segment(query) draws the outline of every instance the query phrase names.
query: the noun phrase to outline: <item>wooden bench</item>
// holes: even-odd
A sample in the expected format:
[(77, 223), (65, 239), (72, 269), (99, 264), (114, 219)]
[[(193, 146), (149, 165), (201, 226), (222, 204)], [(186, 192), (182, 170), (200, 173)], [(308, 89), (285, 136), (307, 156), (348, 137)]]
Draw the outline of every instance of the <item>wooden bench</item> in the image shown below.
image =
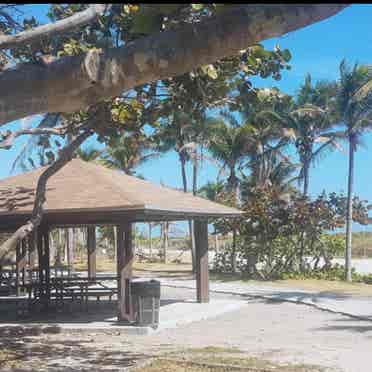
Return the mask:
[(27, 314), (29, 309), (28, 306), (28, 296), (26, 295), (17, 295), (19, 296), (14, 295), (11, 295), (7, 296), (0, 296), (0, 304), (4, 303), (7, 305), (15, 304), (16, 310), (16, 314), (17, 318), (18, 318)]

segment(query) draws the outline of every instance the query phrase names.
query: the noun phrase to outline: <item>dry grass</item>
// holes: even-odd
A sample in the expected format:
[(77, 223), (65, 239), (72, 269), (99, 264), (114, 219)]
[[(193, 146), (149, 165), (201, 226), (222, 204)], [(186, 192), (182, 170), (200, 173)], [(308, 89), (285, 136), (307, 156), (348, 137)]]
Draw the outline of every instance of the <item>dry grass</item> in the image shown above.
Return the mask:
[(134, 266), (134, 270), (141, 271), (162, 272), (176, 272), (182, 274), (187, 274), (191, 272), (192, 268), (191, 264), (185, 264), (167, 263), (168, 264), (161, 263), (149, 263), (139, 262), (135, 261)]
[[(258, 286), (267, 285), (277, 288), (292, 288), (315, 291), (336, 293), (348, 295), (363, 296), (372, 296), (372, 285), (361, 283), (348, 283), (340, 281), (332, 281), (312, 279), (304, 279), (302, 280), (294, 279), (271, 281), (258, 281), (242, 279), (238, 274), (223, 274), (211, 272), (210, 279), (216, 281), (221, 281), (225, 282), (232, 281), (238, 281), (256, 285)], [(191, 276), (191, 264), (161, 263), (156, 263), (138, 262), (137, 259), (134, 263), (134, 274), (140, 276), (146, 273), (153, 273), (160, 276), (178, 277)], [(116, 264), (111, 260), (99, 258), (97, 261), (97, 272), (116, 272)], [(86, 270), (86, 263), (82, 261), (76, 261), (74, 265), (76, 270)]]
[(257, 358), (249, 357), (244, 353), (237, 349), (227, 349), (210, 346), (205, 348), (197, 349), (188, 349), (184, 351), (175, 353), (170, 353), (162, 357), (158, 357), (144, 367), (135, 370), (138, 372), (210, 372), (221, 372), (238, 370), (252, 372), (263, 371), (294, 372), (318, 372), (322, 370), (320, 367), (314, 366), (297, 365), (291, 364), (275, 364), (271, 362)]
[[(191, 270), (191, 264), (187, 264), (167, 263), (168, 264), (160, 263), (154, 263), (140, 262), (136, 259), (133, 266), (133, 269), (139, 271), (158, 272), (176, 272), (182, 274), (188, 274)], [(114, 260), (110, 260), (106, 258), (98, 257), (97, 260), (97, 272), (116, 272), (116, 264)], [(82, 270), (87, 270), (87, 264), (86, 260), (76, 260), (74, 263), (74, 269), (79, 271)]]
[(292, 279), (290, 280), (284, 280), (272, 282), (266, 282), (267, 284), (279, 287), (294, 288), (298, 288), (306, 290), (323, 291), (349, 295), (370, 296), (372, 295), (372, 285), (361, 283), (350, 283), (339, 281), (332, 281), (312, 279), (300, 280), (296, 280)]
[(351, 283), (340, 281), (334, 281), (315, 279), (294, 279), (270, 281), (261, 281), (242, 279), (240, 275), (236, 274), (230, 274), (210, 273), (210, 279), (216, 281), (228, 282), (237, 281), (237, 282), (253, 284), (258, 286), (268, 286), (280, 289), (285, 288), (299, 289), (306, 290), (324, 292), (330, 292), (340, 294), (360, 296), (368, 296), (372, 295), (372, 285), (361, 283)]
[(1, 369), (6, 368), (13, 370), (13, 369), (18, 368), (20, 367), (21, 363), (20, 361), (21, 357), (16, 352), (5, 349), (7, 348), (0, 350), (0, 367)]

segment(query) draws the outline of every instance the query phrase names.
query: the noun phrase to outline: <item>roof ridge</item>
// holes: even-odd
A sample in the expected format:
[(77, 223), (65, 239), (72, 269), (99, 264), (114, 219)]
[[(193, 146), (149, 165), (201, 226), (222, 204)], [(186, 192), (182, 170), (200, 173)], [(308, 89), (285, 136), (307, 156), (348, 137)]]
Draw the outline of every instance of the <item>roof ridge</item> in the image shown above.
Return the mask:
[(118, 169), (113, 169), (109, 168), (97, 163), (89, 162), (79, 159), (82, 163), (87, 164), (93, 168), (94, 167), (104, 172), (100, 172), (100, 177), (104, 177), (107, 182), (107, 177), (111, 185), (115, 190), (115, 192), (118, 192), (123, 198), (128, 199), (128, 196), (124, 193), (130, 193), (132, 198), (133, 198), (130, 202), (131, 204), (145, 206), (145, 201), (138, 199), (133, 195), (134, 193), (129, 190), (123, 190), (121, 187), (124, 185), (120, 182), (118, 184), (112, 176), (113, 173), (116, 176), (124, 177), (128, 177), (133, 179), (140, 180), (133, 176), (129, 176), (122, 171)]
[[(180, 190), (128, 175), (119, 170), (108, 168), (96, 162), (88, 162), (78, 158), (74, 158), (52, 176), (48, 182), (46, 194), (45, 213), (55, 213), (81, 212), (82, 219), (87, 211), (104, 211), (101, 218), (105, 218), (106, 214), (115, 213), (119, 210), (132, 216), (153, 216), (160, 218), (169, 212), (176, 216), (183, 216), (187, 219), (202, 216), (239, 216), (242, 212), (232, 207), (222, 205), (199, 196), (193, 196), (191, 192), (185, 193)], [(34, 200), (34, 193), (39, 175), (47, 167), (40, 168), (18, 175), (0, 180), (0, 225), (14, 224), (22, 218), (20, 217), (15, 218), (16, 215), (27, 215), (31, 213)]]

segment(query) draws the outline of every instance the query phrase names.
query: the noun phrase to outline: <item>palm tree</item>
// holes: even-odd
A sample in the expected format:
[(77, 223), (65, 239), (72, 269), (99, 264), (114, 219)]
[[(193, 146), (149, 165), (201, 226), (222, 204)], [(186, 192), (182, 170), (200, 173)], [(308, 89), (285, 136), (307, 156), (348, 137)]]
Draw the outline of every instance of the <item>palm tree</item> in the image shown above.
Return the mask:
[(243, 176), (241, 182), (241, 187), (242, 199), (246, 200), (253, 196), (255, 191), (254, 191), (257, 186), (269, 186), (274, 189), (283, 196), (294, 193), (298, 190), (293, 186), (293, 182), (298, 179), (298, 176), (293, 176), (293, 174), (298, 168), (298, 164), (294, 164), (288, 159), (280, 159), (272, 153), (266, 164), (265, 173), (261, 181), (252, 173), (248, 176)]
[(159, 153), (155, 151), (151, 151), (153, 148), (151, 140), (143, 135), (137, 134), (128, 136), (124, 135), (113, 140), (112, 144), (107, 148), (100, 161), (105, 166), (112, 169), (118, 169), (129, 175), (136, 175), (136, 168), (153, 159), (159, 156)]
[(300, 88), (295, 101), (287, 101), (287, 106), (280, 112), (273, 110), (270, 111), (266, 110), (259, 114), (270, 122), (274, 122), (282, 128), (282, 137), (287, 139), (293, 141), (297, 151), (301, 165), (298, 180), (303, 182), (303, 195), (307, 197), (308, 193), (310, 176), (310, 166), (328, 151), (333, 149), (339, 146), (336, 140), (341, 134), (332, 130), (334, 125), (334, 117), (332, 104), (336, 93), (336, 87), (334, 83), (325, 81), (317, 82), (315, 86), (312, 85), (310, 73), (305, 78), (304, 84)]
[(94, 148), (95, 147), (89, 147), (89, 148), (82, 149), (84, 148), (80, 148), (76, 151), (75, 156), (81, 159), (81, 160), (89, 162), (94, 161), (103, 153), (103, 150), (99, 150)]
[[(209, 140), (208, 148), (214, 158), (222, 163), (220, 173), (224, 170), (228, 171), (227, 185), (227, 189), (234, 197), (235, 205), (239, 205), (240, 200), (239, 189), (240, 180), (236, 174), (243, 168), (248, 156), (248, 151), (251, 144), (250, 140), (252, 132), (251, 126), (247, 125), (241, 125), (235, 117), (229, 113), (222, 113), (220, 118), (208, 118), (209, 124), (214, 127), (213, 134)], [(232, 231), (233, 235), (233, 239), (231, 257), (232, 272), (236, 272), (236, 244), (237, 232), (235, 228)]]
[[(154, 136), (158, 151), (165, 152), (172, 150), (177, 152), (180, 163), (181, 173), (182, 177), (183, 191), (188, 193), (188, 181), (186, 169), (187, 163), (191, 161), (193, 165), (192, 178), (192, 193), (196, 196), (197, 190), (197, 182), (199, 163), (202, 159), (207, 157), (202, 154), (203, 147), (211, 133), (212, 128), (209, 127), (207, 120), (201, 120), (201, 114), (198, 116), (200, 120), (195, 120), (193, 116), (182, 112), (174, 111), (167, 120), (162, 122)], [(194, 228), (192, 220), (189, 220), (189, 232), (190, 236), (193, 270), (195, 270), (195, 251)]]
[(244, 166), (245, 162), (248, 158), (248, 152), (251, 145), (252, 127), (248, 125), (241, 125), (235, 117), (229, 113), (222, 113), (220, 117), (206, 119), (209, 121), (209, 125), (214, 127), (213, 134), (209, 140), (208, 148), (214, 158), (218, 160), (221, 164), (220, 173), (223, 171), (227, 171), (228, 175), (227, 180), (227, 186), (229, 191), (235, 194), (237, 205), (239, 200), (239, 179), (237, 174)]
[[(211, 182), (209, 181), (202, 187), (198, 190), (198, 195), (205, 198), (210, 200), (216, 202), (218, 198), (218, 195), (223, 192), (225, 186), (223, 182)], [(216, 225), (214, 225), (215, 246), (215, 250), (216, 254), (218, 250), (218, 240), (217, 229)]]
[[(100, 163), (109, 168), (123, 171), (126, 175), (136, 175), (136, 168), (159, 156), (159, 153), (153, 151), (153, 146), (150, 138), (140, 133), (136, 133), (129, 135), (123, 135), (120, 137), (113, 138), (110, 142), (110, 146), (107, 147), (105, 151), (101, 156)], [(116, 255), (116, 228), (112, 227), (105, 228), (113, 231), (108, 231), (114, 238), (114, 249)]]
[(347, 199), (346, 230), (345, 270), (345, 276), (347, 281), (351, 281), (352, 226), (353, 206), (352, 204), (353, 198), (354, 160), (354, 155), (361, 140), (363, 133), (372, 126), (372, 108), (371, 104), (372, 82), (372, 70), (371, 66), (355, 64), (353, 68), (348, 67), (344, 59), (340, 65), (340, 76), (336, 100), (336, 106), (339, 119), (341, 124), (344, 124), (346, 128), (344, 133), (348, 140), (349, 146), (348, 192)]
[(311, 104), (307, 104), (296, 108), (290, 112), (286, 119), (286, 127), (288, 130), (288, 136), (292, 138), (298, 154), (301, 167), (298, 180), (303, 182), (303, 195), (308, 196), (310, 176), (310, 165), (318, 160), (329, 151), (340, 147), (337, 141), (341, 134), (332, 130), (333, 123), (329, 118), (327, 110)]
[(290, 113), (287, 128), (291, 129), (294, 139), (295, 144), (300, 160), (302, 166), (300, 171), (299, 180), (303, 182), (303, 195), (307, 196), (308, 192), (310, 175), (310, 166), (328, 151), (339, 147), (336, 139), (341, 136), (333, 131), (334, 121), (333, 103), (336, 94), (337, 86), (334, 82), (318, 81), (313, 87), (311, 79), (311, 75), (307, 74), (304, 84), (300, 88), (294, 109)]

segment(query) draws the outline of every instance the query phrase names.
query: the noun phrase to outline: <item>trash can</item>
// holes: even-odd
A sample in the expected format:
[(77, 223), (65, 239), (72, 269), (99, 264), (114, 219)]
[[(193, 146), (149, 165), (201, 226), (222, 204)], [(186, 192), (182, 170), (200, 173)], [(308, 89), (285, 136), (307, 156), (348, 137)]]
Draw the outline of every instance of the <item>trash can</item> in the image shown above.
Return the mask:
[(134, 320), (137, 325), (142, 326), (150, 326), (153, 328), (157, 328), (159, 323), (160, 295), (160, 282), (155, 280), (151, 280), (149, 281), (135, 281), (131, 282), (132, 303), (134, 314)]

